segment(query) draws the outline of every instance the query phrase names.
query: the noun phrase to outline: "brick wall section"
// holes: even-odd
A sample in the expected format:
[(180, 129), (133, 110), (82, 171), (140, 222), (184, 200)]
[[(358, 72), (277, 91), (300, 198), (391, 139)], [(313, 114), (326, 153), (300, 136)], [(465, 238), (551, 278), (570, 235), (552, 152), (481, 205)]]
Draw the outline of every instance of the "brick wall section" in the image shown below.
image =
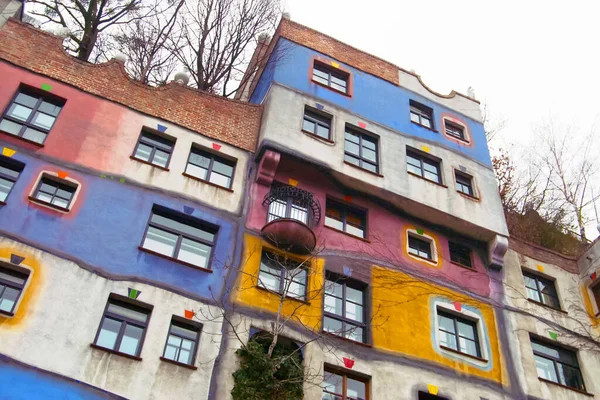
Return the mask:
[(156, 88), (141, 84), (130, 79), (120, 62), (114, 60), (98, 65), (80, 61), (67, 54), (62, 47), (62, 39), (12, 19), (0, 31), (0, 58), (23, 68), (71, 85), (84, 91), (118, 103), (135, 110), (173, 123), (207, 136), (249, 151), (255, 151), (259, 132), (262, 107), (204, 93), (172, 82), (164, 87)]
[(564, 270), (575, 274), (579, 274), (579, 271), (576, 258), (562, 255), (558, 253), (533, 244), (528, 243), (512, 237), (509, 240), (509, 248), (520, 254), (542, 262), (554, 265)]
[(280, 36), (299, 44), (327, 55), (346, 64), (390, 82), (399, 86), (399, 68), (393, 64), (384, 60), (348, 45), (322, 33), (287, 19), (282, 19), (279, 28), (279, 32)]

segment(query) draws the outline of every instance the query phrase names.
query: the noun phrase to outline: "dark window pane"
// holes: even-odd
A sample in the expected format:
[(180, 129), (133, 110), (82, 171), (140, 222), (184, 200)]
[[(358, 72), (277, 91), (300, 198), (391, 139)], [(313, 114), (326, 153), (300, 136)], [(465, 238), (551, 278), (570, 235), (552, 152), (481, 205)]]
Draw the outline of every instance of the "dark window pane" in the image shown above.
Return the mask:
[(21, 92), (17, 96), (15, 100), (15, 103), (17, 103), (33, 108), (36, 104), (38, 100), (38, 98), (31, 96)]
[(212, 242), (214, 239), (214, 234), (200, 228), (172, 219), (171, 218), (154, 213), (152, 216), (151, 221), (153, 223), (159, 224), (163, 226), (184, 234), (188, 234), (201, 239)]
[(108, 312), (143, 323), (146, 322), (148, 315), (147, 313), (142, 311), (136, 310), (126, 306), (113, 303), (110, 303), (107, 309), (107, 313)]

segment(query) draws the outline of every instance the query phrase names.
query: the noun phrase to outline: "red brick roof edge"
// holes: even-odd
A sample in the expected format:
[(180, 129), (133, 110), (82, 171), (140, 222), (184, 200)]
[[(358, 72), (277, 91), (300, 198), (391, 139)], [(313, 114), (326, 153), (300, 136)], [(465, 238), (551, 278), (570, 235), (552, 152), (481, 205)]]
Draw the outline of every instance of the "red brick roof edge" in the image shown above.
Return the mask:
[(125, 71), (123, 63), (114, 59), (102, 64), (94, 64), (80, 60), (68, 54), (62, 46), (62, 38), (11, 18), (0, 30), (0, 59), (20, 67), (70, 85), (88, 93), (101, 97), (137, 111), (167, 121), (209, 137), (252, 152), (256, 149), (262, 113), (262, 106), (201, 92), (195, 89), (172, 82), (162, 87), (152, 87), (133, 80)]

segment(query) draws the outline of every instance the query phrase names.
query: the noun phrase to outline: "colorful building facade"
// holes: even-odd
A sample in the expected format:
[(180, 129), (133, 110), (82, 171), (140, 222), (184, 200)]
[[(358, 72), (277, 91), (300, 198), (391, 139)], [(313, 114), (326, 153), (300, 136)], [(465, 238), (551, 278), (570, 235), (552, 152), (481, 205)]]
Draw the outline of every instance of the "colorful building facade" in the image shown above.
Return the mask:
[(0, 77), (0, 109), (0, 221), (0, 398), (154, 398), (230, 399), (239, 360), (235, 352), (260, 332), (272, 332), (274, 320), (283, 320), (281, 337), (299, 344), (308, 378), (303, 387), (305, 399), (584, 399), (600, 390), (594, 378), (600, 367), (592, 349), (597, 335), (597, 245), (575, 260), (509, 237), (483, 128), (479, 102), (469, 95), (435, 93), (415, 74), (284, 18), (271, 41), (260, 47), (271, 60), (251, 78), (237, 101), (201, 93), (176, 82), (154, 89), (130, 80), (118, 60), (98, 65), (84, 63), (63, 52), (61, 39), (10, 19), (0, 31)]

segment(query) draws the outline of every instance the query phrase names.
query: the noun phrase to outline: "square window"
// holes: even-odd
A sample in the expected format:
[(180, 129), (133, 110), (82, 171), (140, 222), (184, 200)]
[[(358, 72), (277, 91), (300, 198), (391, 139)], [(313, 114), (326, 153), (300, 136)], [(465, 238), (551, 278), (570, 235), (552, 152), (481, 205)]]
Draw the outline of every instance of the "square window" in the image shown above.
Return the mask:
[(474, 196), (473, 186), (471, 177), (465, 174), (459, 172), (455, 170), (456, 190), (469, 196)]
[(6, 110), (0, 120), (0, 130), (15, 136), (40, 144), (44, 143), (60, 112), (66, 101), (57, 98), (48, 94), (43, 94), (32, 88), (21, 86), (17, 94)]
[(328, 87), (339, 92), (346, 94), (348, 93), (349, 74), (348, 73), (329, 66), (316, 60), (313, 65), (313, 70), (312, 79), (313, 81)]
[(466, 267), (472, 268), (471, 255), (471, 251), (469, 247), (460, 244), (455, 242), (449, 242), (449, 249), (450, 253), (451, 261)]
[(331, 125), (332, 117), (325, 114), (317, 111), (307, 106), (305, 106), (303, 122), (303, 131), (320, 137), (327, 140), (331, 140)]
[(202, 149), (192, 146), (186, 167), (185, 173), (198, 179), (212, 183), (215, 185), (230, 189), (232, 185), (236, 162), (217, 155)]
[(0, 155), (0, 203), (5, 203), (14, 185), (18, 179), (20, 174), (24, 170), (25, 164), (5, 156)]
[(429, 157), (425, 156), (418, 152), (412, 151), (407, 148), (407, 171), (423, 178), (437, 183), (442, 184), (440, 162)]
[(524, 279), (528, 298), (536, 302), (541, 303), (550, 307), (560, 310), (560, 304), (554, 281), (529, 272), (523, 272)]
[(444, 121), (444, 122), (446, 134), (462, 141), (466, 141), (466, 139), (463, 126), (453, 123), (447, 120)]
[(43, 174), (33, 195), (32, 198), (40, 202), (63, 211), (69, 211), (70, 207), (71, 207), (74, 195), (77, 191), (78, 185), (72, 182), (53, 176), (47, 174)]
[(418, 238), (410, 234), (409, 233), (408, 240), (408, 250), (409, 254), (432, 261), (434, 261), (433, 258), (432, 246), (430, 241)]
[(328, 198), (326, 201), (326, 210), (325, 225), (357, 237), (366, 238), (366, 219), (367, 215), (366, 211), (355, 208), (343, 203), (332, 200)]
[(322, 399), (325, 400), (367, 400), (369, 393), (369, 380), (363, 377), (355, 376), (338, 369), (330, 368), (326, 366), (324, 370), (323, 388)]
[(327, 273), (324, 290), (324, 313), (323, 330), (327, 332), (359, 342), (366, 342), (366, 285), (352, 280), (348, 280), (331, 273)]
[(467, 318), (443, 310), (439, 308), (437, 309), (438, 327), (438, 339), (440, 347), (471, 356), (481, 358), (481, 351), (478, 333), (477, 322)]
[(433, 109), (415, 101), (410, 100), (410, 118), (412, 122), (422, 126), (429, 129), (434, 129), (433, 118)]
[(582, 391), (586, 391), (578, 361), (576, 352), (563, 347), (548, 343), (531, 336), (531, 341), (534, 357), (539, 378), (550, 381)]
[(141, 247), (151, 252), (201, 268), (209, 269), (209, 263), (217, 232), (217, 228), (196, 218), (157, 206), (154, 207)]
[(194, 321), (186, 320), (173, 315), (163, 354), (163, 358), (169, 360), (188, 365), (193, 365), (195, 361), (202, 325)]
[(297, 187), (286, 185), (280, 182), (274, 181), (264, 204), (268, 204), (267, 223), (279, 219), (293, 219), (312, 227), (316, 222), (315, 217), (320, 217), (320, 207), (317, 211), (312, 205), (316, 204), (312, 193)]
[(354, 129), (347, 125), (345, 133), (345, 161), (349, 163), (372, 172), (378, 173), (378, 139), (373, 136)]
[(264, 288), (277, 293), (285, 297), (290, 297), (302, 300), (306, 300), (308, 275), (307, 267), (289, 259), (285, 256), (265, 251), (263, 251), (261, 258), (261, 262), (258, 279), (258, 285)]
[(19, 299), (23, 291), (30, 274), (29, 270), (22, 268), (7, 267), (1, 264), (0, 265), (0, 313), (13, 314)]
[(95, 345), (115, 352), (137, 357), (140, 355), (152, 308), (152, 306), (114, 294), (110, 294), (94, 343)]
[(150, 132), (145, 128), (141, 133), (133, 153), (132, 158), (160, 167), (165, 169), (169, 166), (170, 159), (175, 143), (175, 139), (167, 138)]

